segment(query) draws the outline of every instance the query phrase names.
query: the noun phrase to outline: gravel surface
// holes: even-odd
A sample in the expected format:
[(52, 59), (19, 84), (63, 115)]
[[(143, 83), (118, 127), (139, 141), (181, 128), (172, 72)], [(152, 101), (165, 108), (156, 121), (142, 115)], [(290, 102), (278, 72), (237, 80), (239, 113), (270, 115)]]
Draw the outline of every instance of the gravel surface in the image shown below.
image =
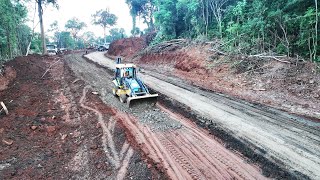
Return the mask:
[(128, 108), (126, 104), (121, 103), (117, 97), (113, 96), (111, 92), (113, 85), (111, 81), (113, 76), (109, 74), (112, 72), (103, 68), (99, 68), (95, 65), (91, 63), (86, 62), (80, 55), (76, 54), (71, 54), (66, 58), (68, 64), (75, 73), (80, 78), (92, 86), (92, 88), (98, 91), (102, 100), (107, 104), (109, 104), (115, 107), (119, 110), (123, 112), (127, 112), (134, 115), (139, 121), (139, 122), (147, 124), (151, 126), (152, 131), (162, 131), (170, 129), (178, 129), (182, 127), (181, 123), (169, 117), (165, 112), (161, 111), (158, 107), (154, 106), (150, 106), (146, 103), (141, 104), (137, 105), (133, 108)]

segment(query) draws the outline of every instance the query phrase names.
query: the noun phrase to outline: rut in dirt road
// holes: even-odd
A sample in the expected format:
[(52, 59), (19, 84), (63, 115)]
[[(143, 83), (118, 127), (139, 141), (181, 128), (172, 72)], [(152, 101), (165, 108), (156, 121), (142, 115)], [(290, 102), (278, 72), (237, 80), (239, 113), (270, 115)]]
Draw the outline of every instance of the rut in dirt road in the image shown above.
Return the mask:
[[(114, 118), (121, 122), (132, 136), (138, 145), (145, 153), (148, 157), (154, 161), (156, 165), (163, 168), (171, 179), (263, 179), (265, 178), (258, 166), (248, 163), (247, 160), (235, 154), (231, 151), (227, 149), (206, 132), (197, 127), (193, 124), (187, 123), (182, 119), (162, 110), (158, 107), (152, 107), (138, 106), (133, 109), (128, 109), (124, 104), (120, 103), (118, 98), (115, 98), (111, 92), (112, 85), (111, 81), (112, 77), (104, 68), (100, 68), (93, 64), (89, 63), (78, 55), (74, 54), (66, 57), (67, 62), (71, 68), (80, 79), (91, 85), (93, 89), (99, 92), (101, 98), (107, 105), (115, 108), (116, 114)], [(91, 111), (95, 110), (89, 107)], [(94, 113), (99, 116), (98, 112)]]
[(84, 104), (85, 99), (87, 93), (90, 86), (86, 86), (83, 90), (83, 95), (80, 100), (80, 106), (84, 108), (95, 113), (98, 117), (98, 121), (103, 130), (102, 143), (104, 151), (108, 159), (112, 164), (118, 172), (116, 177), (120, 180), (124, 178), (126, 174), (129, 162), (133, 154), (133, 150), (130, 146), (127, 141), (125, 142), (124, 143), (120, 152), (116, 152), (115, 144), (113, 140), (113, 134), (115, 126), (115, 122), (116, 122), (112, 117), (107, 121), (109, 121), (108, 126), (105, 122), (102, 113), (96, 108), (92, 108)]

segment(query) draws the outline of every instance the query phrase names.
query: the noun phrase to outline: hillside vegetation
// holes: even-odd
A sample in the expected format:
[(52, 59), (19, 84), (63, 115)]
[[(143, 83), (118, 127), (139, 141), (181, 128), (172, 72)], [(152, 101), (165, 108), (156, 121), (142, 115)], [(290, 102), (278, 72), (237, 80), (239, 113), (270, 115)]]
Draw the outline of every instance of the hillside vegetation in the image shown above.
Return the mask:
[[(177, 38), (190, 38), (200, 40), (207, 40), (218, 39), (219, 45), (217, 48), (225, 52), (236, 54), (255, 54), (272, 55), (276, 54), (292, 56), (293, 57), (300, 56), (313, 61), (320, 61), (319, 56), (319, 41), (318, 4), (317, 0), (290, 0), (288, 1), (280, 0), (181, 0), (126, 0), (131, 9), (131, 14), (135, 23), (136, 16), (142, 18), (148, 24), (149, 30), (159, 30), (154, 43)], [(132, 33), (136, 33), (137, 29), (134, 24)]]

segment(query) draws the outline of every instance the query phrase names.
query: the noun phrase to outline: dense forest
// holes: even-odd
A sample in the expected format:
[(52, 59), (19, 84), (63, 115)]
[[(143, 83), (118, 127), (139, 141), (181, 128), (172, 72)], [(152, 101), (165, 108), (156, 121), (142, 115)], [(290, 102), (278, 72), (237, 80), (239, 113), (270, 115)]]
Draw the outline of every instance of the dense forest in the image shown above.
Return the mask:
[[(287, 1), (281, 0), (125, 0), (129, 6), (133, 24), (131, 34), (135, 36), (142, 32), (136, 25), (137, 18), (143, 19), (144, 23), (148, 26), (144, 33), (156, 32), (156, 36), (153, 43), (158, 43), (162, 41), (178, 38), (187, 38), (202, 42), (203, 41), (213, 41), (217, 43), (221, 51), (234, 54), (270, 54), (285, 55), (293, 57), (299, 56), (312, 61), (320, 61), (319, 54), (320, 50), (319, 45), (319, 13), (317, 0), (291, 0)], [(49, 42), (48, 37), (42, 37), (40, 33), (35, 33), (35, 29), (39, 23), (33, 21), (34, 27), (29, 27), (26, 25), (27, 17), (27, 10), (23, 3), (27, 1), (11, 0), (0, 0), (0, 59), (9, 59), (16, 56), (26, 54), (30, 48), (35, 53), (42, 52), (41, 41)], [(106, 28), (110, 31), (109, 35), (99, 39), (91, 32), (85, 32), (80, 35), (77, 33), (87, 26), (77, 18), (70, 19), (66, 24), (64, 30), (59, 30), (57, 21), (50, 26), (54, 36), (52, 41), (62, 47), (66, 47), (74, 49), (84, 47), (87, 42), (109, 42), (126, 36), (123, 29), (112, 28), (118, 19), (106, 9), (98, 11), (94, 14), (92, 14), (93, 24), (102, 26), (106, 35)], [(56, 0), (40, 0), (46, 5), (55, 4)], [(37, 1), (35, 0), (34, 16), (36, 15)]]
[[(318, 18), (319, 14), (317, 0), (215, 0), (125, 0), (130, 7), (130, 11), (134, 23), (137, 18), (142, 18), (148, 26), (150, 30), (159, 30), (154, 43), (175, 38), (190, 38), (198, 40), (215, 40), (220, 44), (220, 48), (226, 52), (238, 54), (259, 54), (263, 53), (270, 54), (286, 55), (294, 57), (299, 56), (315, 61), (320, 61), (319, 56), (319, 20)], [(136, 32), (135, 22), (133, 25), (134, 24), (132, 33)]]
[(0, 59), (10, 58), (17, 54), (21, 54), (25, 53), (29, 42), (29, 38), (31, 30), (25, 23), (27, 14), (27, 10), (23, 5), (18, 2), (13, 2), (9, 0), (0, 0), (0, 55)]
[[(42, 44), (56, 44), (58, 48), (79, 49), (87, 47), (91, 44), (96, 43), (109, 42), (126, 37), (125, 32), (123, 28), (112, 28), (112, 26), (116, 24), (117, 18), (114, 14), (110, 13), (108, 9), (104, 10), (100, 10), (93, 14), (92, 15), (93, 24), (98, 25), (103, 27), (105, 32), (108, 27), (109, 34), (104, 37), (96, 37), (94, 33), (89, 31), (85, 31), (87, 25), (76, 17), (69, 19), (64, 26), (64, 29), (59, 29), (59, 22), (55, 21), (49, 25), (49, 28), (47, 32), (43, 32), (43, 22), (40, 20), (35, 20), (37, 15), (41, 20), (45, 5), (46, 6), (55, 6), (58, 10), (59, 6), (56, 0), (27, 0), (23, 1), (15, 0), (0, 0), (0, 63), (17, 56), (25, 55), (29, 53), (46, 53)], [(27, 26), (27, 21), (32, 22), (32, 27)], [(32, 14), (32, 19), (28, 18), (27, 13)], [(33, 8), (26, 9), (27, 4)], [(41, 30), (39, 34), (36, 30), (40, 28)]]

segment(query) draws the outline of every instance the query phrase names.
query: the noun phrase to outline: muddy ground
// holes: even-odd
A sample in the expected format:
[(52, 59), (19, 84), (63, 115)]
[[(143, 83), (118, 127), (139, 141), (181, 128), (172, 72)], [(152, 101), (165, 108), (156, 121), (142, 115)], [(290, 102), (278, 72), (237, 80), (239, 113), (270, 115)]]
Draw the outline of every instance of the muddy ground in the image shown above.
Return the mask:
[[(166, 175), (150, 161), (142, 155), (140, 150), (131, 145), (126, 135), (125, 128), (117, 121), (116, 112), (113, 108), (104, 104), (87, 83), (77, 78), (67, 65), (63, 57), (53, 56), (29, 56), (16, 59), (7, 63), (6, 66), (11, 75), (5, 75), (1, 77), (4, 82), (10, 81), (6, 88), (0, 92), (0, 100), (6, 103), (10, 115), (0, 114), (0, 179), (117, 179), (166, 179)], [(13, 73), (16, 77), (12, 78)]]
[[(293, 119), (288, 122), (287, 115), (277, 111), (265, 111), (241, 102), (236, 102), (227, 98), (223, 99), (210, 92), (206, 92), (163, 74), (148, 76), (149, 72), (140, 74), (160, 92), (167, 89), (167, 93), (160, 94), (159, 103), (155, 106), (148, 106), (142, 103), (130, 109), (111, 93), (113, 72), (107, 68), (113, 62), (103, 58), (103, 53), (92, 54), (100, 61), (107, 64), (106, 68), (82, 57), (82, 53), (73, 53), (63, 56), (30, 56), (16, 59), (6, 64), (8, 74), (0, 78), (9, 83), (0, 93), (0, 101), (4, 101), (8, 107), (10, 115), (0, 114), (0, 179), (167, 179), (265, 179), (269, 178), (282, 179), (316, 179), (318, 174), (314, 169), (318, 164), (317, 146), (311, 143), (319, 138), (313, 124), (306, 124), (305, 132), (300, 132), (302, 122)], [(217, 115), (222, 111), (232, 127), (238, 127), (238, 133), (234, 133)], [(301, 147), (294, 143), (298, 142), (296, 135), (299, 131), (307, 140)], [(294, 155), (298, 151), (303, 155), (296, 158), (280, 160), (276, 158)], [(191, 92), (190, 107), (177, 100), (182, 100)], [(301, 159), (317, 165), (310, 168), (298, 163)], [(295, 132), (282, 125), (286, 122), (294, 123)], [(272, 112), (281, 117), (279, 124), (272, 120)], [(279, 149), (275, 143), (283, 139), (288, 140), (288, 144), (280, 144)], [(258, 129), (262, 127), (270, 128), (270, 134)], [(172, 89), (179, 93), (173, 97), (169, 96)], [(314, 160), (310, 160), (309, 152), (316, 154)], [(293, 168), (286, 163), (297, 163), (297, 168)], [(289, 153), (277, 151), (284, 146)], [(261, 144), (253, 145), (251, 141), (261, 141)], [(263, 142), (273, 143), (274, 149), (270, 149), (270, 145)], [(245, 109), (247, 114), (237, 112)], [(290, 151), (291, 146), (297, 151)], [(210, 119), (212, 114), (217, 118)], [(223, 103), (215, 105), (209, 103)], [(242, 121), (243, 125), (236, 124)], [(191, 91), (185, 94), (185, 90)], [(250, 122), (248, 127), (246, 120)]]

